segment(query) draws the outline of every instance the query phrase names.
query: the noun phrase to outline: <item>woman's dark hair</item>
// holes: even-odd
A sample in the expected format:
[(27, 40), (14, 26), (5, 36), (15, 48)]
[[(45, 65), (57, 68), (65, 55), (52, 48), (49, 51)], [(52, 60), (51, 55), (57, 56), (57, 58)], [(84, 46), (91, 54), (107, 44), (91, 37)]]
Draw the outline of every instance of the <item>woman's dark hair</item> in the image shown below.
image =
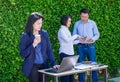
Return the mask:
[(71, 18), (71, 17), (67, 15), (63, 15), (61, 18), (61, 24), (66, 26), (67, 24), (68, 19)]
[(81, 13), (85, 13), (89, 14), (89, 10), (86, 8), (84, 8), (80, 10), (80, 15)]
[(32, 34), (33, 32), (33, 25), (38, 19), (42, 18), (42, 21), (44, 19), (43, 15), (37, 12), (33, 12), (33, 14), (32, 12), (28, 18), (25, 28), (24, 32), (28, 34)]

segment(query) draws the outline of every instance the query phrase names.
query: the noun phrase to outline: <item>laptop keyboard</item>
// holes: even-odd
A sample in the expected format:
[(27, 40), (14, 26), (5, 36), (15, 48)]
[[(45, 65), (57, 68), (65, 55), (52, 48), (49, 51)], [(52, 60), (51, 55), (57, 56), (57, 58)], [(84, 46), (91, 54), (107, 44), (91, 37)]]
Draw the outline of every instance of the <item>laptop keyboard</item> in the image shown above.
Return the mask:
[(53, 73), (57, 73), (58, 71), (58, 69), (56, 69), (52, 68), (54, 69), (44, 70), (47, 72)]

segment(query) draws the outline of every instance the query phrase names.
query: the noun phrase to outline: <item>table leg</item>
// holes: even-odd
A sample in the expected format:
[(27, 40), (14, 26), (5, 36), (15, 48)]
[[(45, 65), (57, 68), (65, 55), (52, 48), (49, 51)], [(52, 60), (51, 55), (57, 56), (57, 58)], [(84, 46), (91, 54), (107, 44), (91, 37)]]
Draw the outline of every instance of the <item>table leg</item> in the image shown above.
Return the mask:
[(104, 71), (104, 82), (108, 82), (108, 77), (107, 72), (107, 68), (105, 68)]
[(90, 82), (92, 82), (92, 71), (90, 71)]
[(45, 74), (43, 74), (43, 82), (45, 82)]
[(58, 76), (55, 76), (54, 78), (54, 82), (58, 82)]

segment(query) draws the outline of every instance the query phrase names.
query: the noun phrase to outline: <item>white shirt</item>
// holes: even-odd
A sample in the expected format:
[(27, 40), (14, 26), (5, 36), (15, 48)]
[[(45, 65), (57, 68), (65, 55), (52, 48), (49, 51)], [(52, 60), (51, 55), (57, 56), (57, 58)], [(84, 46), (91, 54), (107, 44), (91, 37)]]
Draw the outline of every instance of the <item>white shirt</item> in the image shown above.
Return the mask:
[(58, 39), (60, 43), (60, 46), (59, 53), (64, 53), (70, 55), (74, 55), (74, 51), (73, 44), (76, 44), (80, 41), (74, 39), (77, 39), (78, 35), (71, 36), (71, 34), (68, 28), (67, 27), (62, 25), (58, 32)]

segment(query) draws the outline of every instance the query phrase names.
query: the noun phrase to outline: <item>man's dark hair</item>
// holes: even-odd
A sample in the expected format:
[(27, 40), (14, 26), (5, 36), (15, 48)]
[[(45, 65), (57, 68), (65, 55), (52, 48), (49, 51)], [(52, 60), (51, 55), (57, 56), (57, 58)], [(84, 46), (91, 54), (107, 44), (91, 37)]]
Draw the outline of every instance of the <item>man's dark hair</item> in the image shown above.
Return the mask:
[(24, 31), (24, 32), (28, 34), (32, 34), (33, 32), (33, 25), (38, 19), (42, 18), (42, 21), (44, 19), (43, 15), (38, 13), (39, 12), (33, 12), (28, 18)]
[(61, 25), (65, 25), (66, 27), (68, 19), (71, 18), (71, 17), (67, 15), (63, 15), (61, 18)]
[(89, 10), (86, 8), (84, 8), (80, 10), (80, 14), (84, 13), (89, 14)]

